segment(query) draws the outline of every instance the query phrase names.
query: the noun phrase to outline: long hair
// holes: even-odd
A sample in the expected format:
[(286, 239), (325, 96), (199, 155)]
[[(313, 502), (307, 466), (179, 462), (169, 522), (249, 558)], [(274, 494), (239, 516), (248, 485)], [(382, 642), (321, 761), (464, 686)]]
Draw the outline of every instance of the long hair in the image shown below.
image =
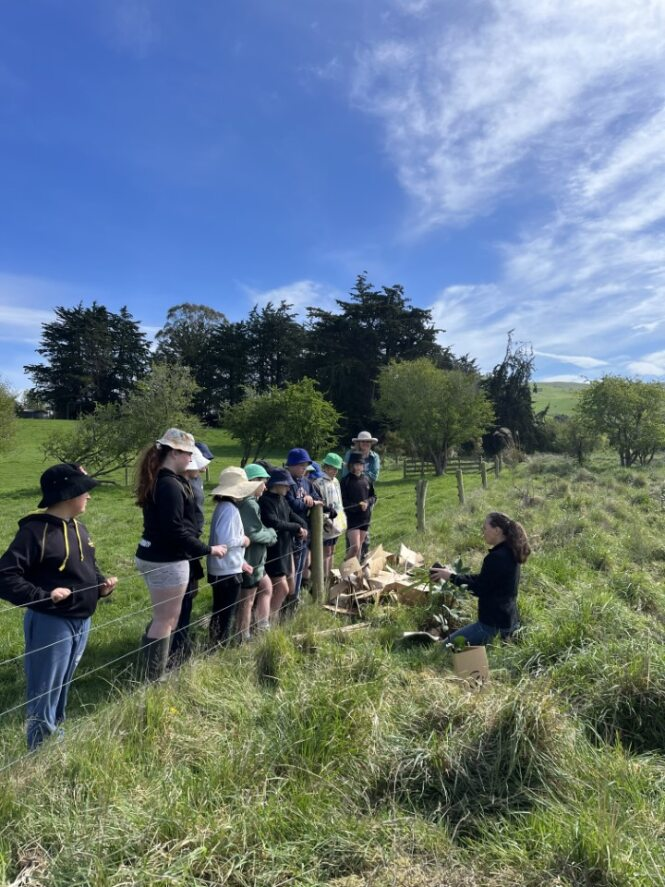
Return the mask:
[(142, 508), (149, 502), (153, 501), (157, 475), (164, 461), (171, 450), (168, 446), (152, 444), (144, 449), (139, 458), (136, 471), (136, 504)]
[(491, 512), (486, 518), (492, 526), (501, 529), (511, 550), (516, 561), (521, 564), (525, 563), (531, 552), (531, 550), (526, 532), (520, 523), (511, 519), (509, 516), (501, 512)]

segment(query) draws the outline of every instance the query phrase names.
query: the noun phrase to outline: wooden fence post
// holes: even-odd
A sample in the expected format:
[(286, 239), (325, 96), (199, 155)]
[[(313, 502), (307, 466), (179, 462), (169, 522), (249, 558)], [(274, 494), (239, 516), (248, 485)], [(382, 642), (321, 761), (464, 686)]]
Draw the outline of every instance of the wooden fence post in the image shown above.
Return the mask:
[(500, 475), (500, 457), (497, 455), (495, 455), (494, 460), (494, 469), (495, 477), (498, 479)]
[(128, 469), (129, 468), (125, 467), (124, 471), (125, 483), (126, 488), (128, 485)]
[(416, 505), (417, 527), (417, 532), (426, 532), (426, 524), (425, 511), (428, 482), (425, 478), (420, 478), (416, 484)]
[(482, 460), (480, 463), (480, 468), (481, 480), (483, 489), (487, 489), (488, 487), (487, 472), (485, 463)]
[(462, 505), (465, 504), (464, 483), (463, 478), (463, 474), (462, 470), (458, 468), (456, 473), (457, 477), (457, 482), (459, 503)]
[(317, 602), (323, 602), (325, 590), (323, 549), (323, 510), (321, 506), (311, 508), (309, 515), (311, 531), (311, 566), (310, 570), (312, 595)]

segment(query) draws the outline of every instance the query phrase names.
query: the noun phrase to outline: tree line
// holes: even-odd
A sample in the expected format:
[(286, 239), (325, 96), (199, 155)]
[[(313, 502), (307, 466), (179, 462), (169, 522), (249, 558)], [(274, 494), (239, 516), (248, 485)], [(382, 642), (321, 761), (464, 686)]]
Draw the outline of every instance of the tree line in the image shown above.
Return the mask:
[[(168, 309), (164, 326), (157, 332), (154, 349), (126, 307), (116, 314), (99, 304), (55, 308), (55, 320), (44, 325), (38, 353), (44, 360), (24, 367), (35, 383), (25, 399), (30, 405), (48, 404), (58, 418), (81, 418), (81, 453), (102, 472), (128, 463), (135, 452), (135, 438), (161, 412), (152, 399), (161, 397), (172, 419), (207, 424), (222, 424), (242, 443), (243, 461), (284, 445), (294, 427), (299, 428), (299, 442), (316, 450), (332, 445), (367, 426), (390, 440), (393, 448), (433, 461), (438, 474), (444, 471), (451, 447), (491, 452), (511, 442), (524, 451), (553, 450), (570, 452), (581, 459), (603, 438), (619, 449), (622, 465), (646, 460), (663, 444), (653, 430), (663, 426), (656, 406), (663, 389), (653, 383), (642, 383), (641, 396), (651, 398), (640, 421), (641, 443), (626, 442), (626, 431), (613, 429), (617, 411), (591, 386), (580, 401), (585, 405), (566, 424), (534, 411), (531, 393), (534, 362), (532, 349), (508, 336), (504, 356), (489, 374), (481, 374), (471, 355), (457, 355), (439, 340), (445, 331), (435, 327), (430, 310), (413, 307), (400, 284), (375, 288), (362, 273), (346, 298), (336, 300), (335, 308), (308, 307), (302, 321), (288, 302), (253, 307), (244, 321), (230, 322), (223, 313), (209, 306), (182, 302)], [(121, 452), (124, 436), (117, 430), (125, 426), (133, 430), (127, 452)], [(73, 454), (58, 435), (52, 454)], [(115, 457), (102, 459), (101, 450), (116, 439)], [(601, 391), (621, 385), (608, 379)], [(621, 380), (632, 394), (637, 383)]]

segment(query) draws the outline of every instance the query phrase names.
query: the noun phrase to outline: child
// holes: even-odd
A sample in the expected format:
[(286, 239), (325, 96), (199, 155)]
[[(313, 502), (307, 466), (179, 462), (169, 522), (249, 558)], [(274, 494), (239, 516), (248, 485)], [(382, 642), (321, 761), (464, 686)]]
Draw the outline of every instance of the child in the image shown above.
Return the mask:
[(85, 511), (90, 492), (100, 482), (88, 476), (81, 467), (70, 463), (62, 463), (47, 469), (40, 478), (42, 497), (38, 507), (47, 510), (30, 514), (19, 521), (19, 531), (0, 561), (0, 597), (15, 605), (24, 607), (25, 667), (27, 686), (27, 745), (33, 751), (51, 734), (61, 735), (70, 683), (85, 649), (92, 617), (100, 597), (107, 597), (117, 585), (117, 577), (104, 578), (96, 566), (94, 547), (85, 527), (75, 519)]
[[(180, 614), (176, 628), (172, 634), (169, 656), (169, 667), (176, 666), (191, 655), (192, 646), (189, 634), (189, 627), (194, 597), (198, 592), (199, 581), (204, 575), (200, 559), (194, 557), (189, 563), (189, 582), (182, 602)], [(195, 509), (195, 527), (197, 538), (201, 537), (204, 525), (204, 489), (201, 475), (211, 461), (201, 453), (198, 442), (186, 470), (185, 476), (189, 482), (193, 492)]]
[(212, 490), (212, 495), (217, 504), (212, 516), (210, 530), (210, 545), (223, 545), (226, 550), (222, 557), (209, 556), (207, 561), (208, 579), (212, 587), (213, 609), (209, 630), (211, 640), (216, 643), (228, 640), (240, 590), (243, 571), (251, 574), (253, 568), (245, 562), (245, 549), (251, 542), (244, 532), (238, 506), (241, 501), (254, 493), (261, 484), (260, 480), (248, 481), (245, 471), (238, 467), (230, 467), (220, 472), (218, 485)]
[(250, 636), (250, 624), (253, 605), (255, 608), (255, 616), (256, 630), (260, 632), (269, 630), (270, 606), (272, 594), (272, 585), (270, 577), (265, 573), (265, 566), (267, 546), (273, 546), (277, 540), (276, 530), (266, 526), (261, 522), (259, 499), (265, 490), (265, 482), (271, 475), (259, 464), (249, 464), (245, 469), (248, 479), (261, 481), (254, 493), (243, 500), (239, 507), (239, 511), (245, 534), (251, 542), (245, 553), (245, 560), (253, 569), (252, 574), (244, 573), (242, 577), (242, 590), (236, 613), (236, 629), (240, 634), (241, 640), (248, 640)]
[(266, 571), (271, 579), (273, 588), (271, 603), (271, 613), (274, 617), (280, 612), (285, 598), (289, 592), (288, 578), (293, 569), (293, 540), (297, 539), (301, 544), (306, 541), (308, 534), (306, 520), (293, 511), (286, 498), (288, 490), (296, 484), (288, 470), (277, 468), (270, 472), (266, 492), (259, 501), (261, 516), (264, 526), (273, 528), (277, 534), (277, 541), (267, 549)]
[(331, 452), (326, 455), (322, 462), (322, 477), (318, 482), (323, 496), (324, 506), (327, 516), (324, 522), (324, 571), (326, 579), (330, 574), (336, 544), (339, 537), (347, 529), (347, 520), (343, 505), (340, 484), (337, 478), (338, 471), (342, 469), (343, 461), (338, 454)]
[(372, 482), (364, 472), (364, 456), (358, 452), (351, 452), (348, 460), (349, 472), (342, 480), (340, 485), (344, 507), (346, 511), (348, 526), (348, 548), (346, 554), (347, 560), (353, 557), (359, 557), (368, 531), (371, 519), (371, 508), (377, 502)]
[[(306, 521), (309, 530), (309, 512), (311, 508), (322, 505), (322, 499), (320, 493), (306, 477), (307, 469), (313, 463), (306, 449), (297, 447), (288, 452), (285, 466), (293, 481), (289, 486), (287, 494), (287, 501), (292, 510)], [(305, 538), (302, 542), (296, 541), (294, 545), (294, 571), (291, 577), (290, 586), (290, 600), (295, 603), (299, 600), (301, 586), (309, 555), (308, 543)]]

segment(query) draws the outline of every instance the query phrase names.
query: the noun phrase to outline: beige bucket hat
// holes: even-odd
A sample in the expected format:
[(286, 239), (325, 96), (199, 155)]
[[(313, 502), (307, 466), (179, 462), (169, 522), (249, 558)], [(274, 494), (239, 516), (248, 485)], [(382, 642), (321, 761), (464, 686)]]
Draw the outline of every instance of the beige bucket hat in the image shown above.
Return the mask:
[(363, 442), (369, 442), (372, 444), (378, 443), (378, 439), (372, 436), (370, 432), (366, 431), (361, 431), (357, 437), (352, 438), (352, 443)]
[(211, 496), (226, 496), (235, 499), (243, 499), (253, 494), (264, 481), (262, 479), (248, 480), (245, 471), (239, 467), (230, 467), (223, 470), (219, 475), (218, 484), (211, 492)]
[(156, 444), (189, 453), (193, 454), (196, 449), (194, 437), (190, 434), (177, 428), (169, 428), (160, 438), (156, 440)]

